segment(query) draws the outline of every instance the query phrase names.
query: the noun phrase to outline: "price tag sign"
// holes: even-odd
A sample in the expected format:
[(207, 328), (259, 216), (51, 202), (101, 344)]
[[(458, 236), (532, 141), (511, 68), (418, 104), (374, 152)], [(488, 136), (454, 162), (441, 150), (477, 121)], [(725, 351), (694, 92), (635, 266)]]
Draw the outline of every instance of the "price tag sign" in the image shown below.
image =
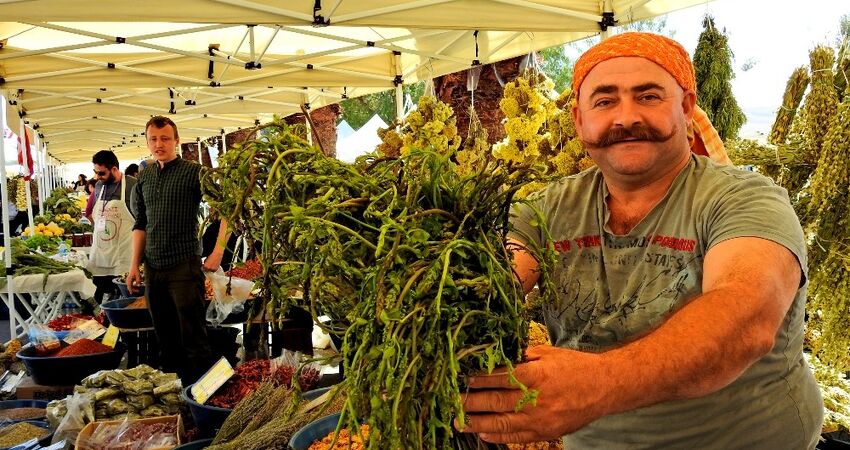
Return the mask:
[(196, 402), (203, 404), (229, 379), (233, 376), (235, 372), (226, 358), (223, 357), (211, 367), (192, 387), (191, 392), (192, 396)]
[(102, 341), (103, 344), (114, 348), (117, 342), (119, 335), (119, 329), (113, 325), (110, 325), (107, 330)]
[(68, 335), (63, 340), (68, 344), (72, 344), (77, 341), (84, 338), (93, 340), (107, 332), (106, 328), (96, 321), (92, 319), (84, 322), (75, 329), (70, 331)]

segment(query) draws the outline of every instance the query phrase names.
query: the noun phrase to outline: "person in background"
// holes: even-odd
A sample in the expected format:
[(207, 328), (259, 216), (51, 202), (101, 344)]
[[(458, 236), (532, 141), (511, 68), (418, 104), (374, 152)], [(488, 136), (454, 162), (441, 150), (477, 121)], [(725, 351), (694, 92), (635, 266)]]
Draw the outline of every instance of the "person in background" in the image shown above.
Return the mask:
[[(551, 184), (530, 204), (517, 207), (512, 221), (516, 229), (509, 237), (517, 275), (527, 292), (537, 282), (539, 263), (524, 250), (527, 244), (545, 245), (551, 235), (558, 255), (552, 272), (557, 297), (544, 307), (544, 318), (554, 345), (528, 348), (525, 361), (517, 365), (511, 379), (504, 369), (472, 377), (463, 400), (468, 425), (463, 429), (493, 443), (544, 441), (563, 436), (566, 449), (814, 449), (820, 437), (824, 409), (821, 394), (803, 354), (806, 283), (806, 240), (786, 191), (767, 177), (730, 166), (721, 139), (696, 101), (694, 68), (685, 49), (675, 41), (657, 34), (630, 32), (608, 37), (582, 55), (574, 65), (572, 114), (578, 135), (597, 166)], [(538, 395), (520, 410), (514, 409), (524, 394), (520, 384)], [(548, 230), (541, 229), (534, 208), (545, 218)]]
[[(22, 222), (18, 216), (20, 215), (14, 201), (10, 199), (7, 204), (7, 207), (9, 211), (10, 233), (10, 236), (19, 236), (18, 228), (20, 228)], [(0, 230), (2, 230), (2, 223), (0, 223)]]
[(167, 372), (177, 372), (185, 384), (192, 383), (210, 367), (216, 359), (210, 346), (206, 328), (204, 276), (203, 270), (214, 271), (219, 268), (223, 255), (224, 244), (227, 240), (227, 224), (222, 220), (215, 250), (201, 264), (198, 214), (202, 198), (200, 180), (202, 165), (182, 159), (177, 153), (179, 136), (176, 124), (168, 117), (154, 116), (145, 125), (146, 143), (156, 161), (141, 172), (136, 186), (135, 201), (137, 215), (134, 227), (132, 259), (127, 278), (128, 287), (132, 292), (143, 282), (139, 267), (144, 261), (145, 291), (155, 331), (159, 342), (163, 369)]
[(138, 177), (139, 172), (139, 168), (138, 164), (133, 163), (133, 164), (128, 165), (124, 172), (125, 177), (126, 176), (130, 176), (136, 178)]
[(86, 208), (84, 212), (84, 216), (91, 221), (92, 219), (92, 212), (94, 205), (95, 201), (95, 197), (93, 194), (98, 180), (94, 178), (87, 182), (86, 191), (85, 191), (88, 196)]
[(89, 257), (88, 269), (93, 275), (92, 280), (96, 286), (95, 301), (100, 304), (106, 296), (111, 298), (117, 294), (117, 286), (111, 281), (117, 276), (124, 273), (131, 260), (133, 226), (136, 222), (131, 210), (136, 182), (136, 178), (123, 176), (119, 168), (118, 158), (111, 150), (101, 150), (92, 157), (96, 186), (90, 198), (94, 199), (93, 207), (90, 211), (94, 228), (92, 245)]
[(153, 158), (147, 158), (139, 162), (139, 172), (145, 171), (144, 170), (155, 162)]
[(79, 192), (85, 192), (88, 181), (87, 177), (83, 174), (79, 174), (78, 176), (78, 180), (73, 184), (73, 189)]

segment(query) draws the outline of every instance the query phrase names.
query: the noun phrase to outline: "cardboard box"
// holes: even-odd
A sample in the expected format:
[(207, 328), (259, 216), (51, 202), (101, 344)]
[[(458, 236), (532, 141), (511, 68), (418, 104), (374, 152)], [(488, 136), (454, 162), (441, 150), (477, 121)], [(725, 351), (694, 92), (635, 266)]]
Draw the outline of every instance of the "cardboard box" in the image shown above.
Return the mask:
[[(177, 445), (173, 447), (152, 448), (147, 450), (170, 450), (177, 446), (181, 445), (184, 432), (182, 417), (178, 415), (138, 419), (128, 421), (132, 424), (170, 423), (176, 422), (177, 428)], [(112, 421), (98, 421), (87, 424), (80, 432), (76, 440), (75, 445), (75, 450), (93, 450), (86, 443), (87, 439), (93, 434), (98, 427), (105, 426), (120, 426), (125, 420), (114, 420)]]
[(62, 399), (73, 393), (74, 386), (51, 386), (39, 385), (34, 382), (31, 377), (27, 376), (21, 380), (16, 389), (16, 397), (20, 400), (51, 400)]

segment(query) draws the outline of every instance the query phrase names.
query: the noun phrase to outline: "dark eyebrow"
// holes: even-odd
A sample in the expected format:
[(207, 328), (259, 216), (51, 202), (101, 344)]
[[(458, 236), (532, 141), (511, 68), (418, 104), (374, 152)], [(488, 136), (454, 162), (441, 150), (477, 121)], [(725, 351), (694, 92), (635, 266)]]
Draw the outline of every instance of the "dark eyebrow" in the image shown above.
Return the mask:
[(660, 85), (652, 82), (648, 82), (634, 87), (631, 90), (632, 92), (637, 93), (655, 89), (655, 90), (659, 90), (662, 92), (666, 92), (664, 88)]
[(610, 85), (602, 85), (598, 86), (591, 92), (590, 97), (591, 98), (598, 94), (608, 94), (616, 92), (618, 90), (617, 86), (608, 84)]

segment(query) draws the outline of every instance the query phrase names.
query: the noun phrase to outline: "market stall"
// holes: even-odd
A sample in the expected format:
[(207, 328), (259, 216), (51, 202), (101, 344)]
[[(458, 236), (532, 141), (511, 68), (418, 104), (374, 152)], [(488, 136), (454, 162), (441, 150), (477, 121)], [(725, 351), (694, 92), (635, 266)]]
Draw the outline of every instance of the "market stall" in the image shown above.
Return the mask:
[[(0, 291), (0, 295), (10, 312), (10, 324), (11, 336), (20, 338), (26, 335), (31, 325), (44, 325), (61, 314), (62, 308), (69, 303), (79, 307), (84, 299), (91, 298), (95, 291), (95, 286), (82, 270), (72, 270), (68, 272), (50, 275), (30, 275), (23, 275), (10, 277), (12, 285), (11, 289)], [(28, 317), (24, 318), (17, 307), (24, 307)]]

